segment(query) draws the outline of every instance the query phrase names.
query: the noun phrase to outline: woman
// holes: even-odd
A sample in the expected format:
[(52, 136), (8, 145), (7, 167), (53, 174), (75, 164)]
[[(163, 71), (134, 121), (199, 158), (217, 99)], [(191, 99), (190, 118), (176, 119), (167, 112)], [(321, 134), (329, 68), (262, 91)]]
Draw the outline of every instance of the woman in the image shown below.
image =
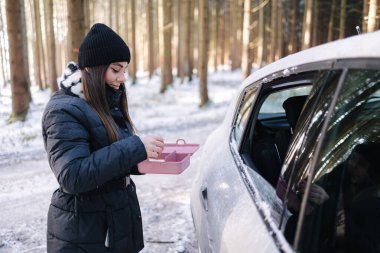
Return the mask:
[(137, 252), (144, 248), (142, 230), (141, 215), (134, 182), (129, 178), (130, 174), (138, 174), (136, 164), (148, 158), (157, 158), (162, 151), (164, 145), (162, 137), (150, 136), (142, 138), (134, 134), (134, 128), (128, 112), (124, 74), (130, 61), (130, 50), (121, 37), (104, 24), (94, 24), (79, 47), (78, 66), (73, 63), (69, 64), (60, 83), (61, 90), (54, 94), (46, 106), (42, 121), (44, 142), (51, 168), (60, 186), (53, 194), (48, 212), (47, 237), (47, 252)]

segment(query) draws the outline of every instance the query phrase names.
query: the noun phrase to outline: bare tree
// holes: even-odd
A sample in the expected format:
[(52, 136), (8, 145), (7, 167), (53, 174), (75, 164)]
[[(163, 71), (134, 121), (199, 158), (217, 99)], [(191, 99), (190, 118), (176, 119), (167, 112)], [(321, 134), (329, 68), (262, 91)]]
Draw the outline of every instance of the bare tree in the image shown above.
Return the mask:
[(132, 78), (132, 84), (135, 84), (137, 79), (136, 73), (137, 69), (137, 58), (136, 49), (137, 51), (136, 42), (136, 15), (135, 0), (131, 0), (130, 3), (131, 22), (130, 23), (131, 27), (130, 34), (130, 42), (131, 58), (131, 62), (129, 68), (128, 66), (128, 70), (131, 80)]
[(333, 40), (333, 36), (334, 22), (335, 12), (336, 4), (336, 0), (332, 0), (330, 15), (329, 19), (328, 30), (327, 41), (329, 42)]
[[(1, 45), (0, 51), (1, 69), (1, 71), (3, 79), (3, 87), (5, 87), (7, 83), (9, 78), (6, 68), (6, 66), (8, 63), (5, 50), (5, 36), (4, 32), (2, 32), (1, 32), (0, 37), (1, 35), (0, 47)], [(1, 6), (0, 4), (0, 31), (4, 31), (3, 16), (2, 4)]]
[(56, 91), (58, 90), (57, 79), (56, 56), (55, 38), (54, 34), (53, 17), (53, 0), (45, 0), (45, 12), (47, 43), (47, 50), (48, 58), (47, 56), (48, 78), (48, 83), (52, 92)]
[(253, 61), (252, 52), (252, 48), (251, 43), (253, 43), (253, 27), (252, 25), (253, 21), (252, 4), (252, 0), (245, 0), (244, 3), (244, 11), (243, 32), (243, 39), (242, 60), (242, 64), (243, 78), (245, 78), (249, 76), (250, 75)]
[(265, 35), (264, 28), (265, 24), (264, 23), (264, 8), (267, 2), (269, 1), (265, 0), (260, 0), (259, 9), (258, 29), (258, 35), (257, 54), (257, 63), (259, 68), (263, 65), (263, 61), (264, 45), (264, 39)]
[(198, 3), (198, 1), (193, 1), (189, 0), (189, 10), (188, 14), (189, 22), (188, 27), (189, 25), (189, 36), (186, 43), (188, 43), (188, 49), (187, 53), (188, 57), (188, 70), (187, 74), (189, 77), (189, 81), (192, 81), (192, 77), (194, 65), (194, 49), (195, 45), (194, 40), (197, 34), (197, 32), (194, 25), (195, 21), (194, 8), (195, 10), (195, 3)]
[(219, 49), (219, 45), (218, 41), (219, 37), (219, 18), (220, 0), (213, 0), (212, 3), (213, 5), (211, 11), (211, 19), (209, 20), (210, 24), (210, 35), (211, 33), (210, 42), (211, 47), (210, 50), (210, 57), (212, 61), (215, 71), (216, 71), (219, 64), (218, 59)]
[(312, 14), (313, 0), (305, 0), (304, 16), (303, 20), (302, 39), (302, 49), (305, 49), (310, 47), (311, 46), (311, 42), (312, 22)]
[(237, 1), (231, 1), (231, 35), (231, 40), (232, 38), (231, 45), (231, 69), (234, 70), (240, 67), (241, 66), (242, 38), (243, 10), (242, 5), (243, 7), (243, 2), (244, 1), (241, 0)]
[(184, 77), (187, 76), (189, 81), (191, 81), (192, 77), (192, 70), (190, 60), (192, 48), (191, 47), (192, 31), (191, 27), (193, 16), (192, 14), (193, 10), (191, 7), (191, 4), (192, 0), (183, 0), (183, 48), (183, 67)]
[(341, 39), (345, 37), (345, 31), (346, 25), (345, 27), (346, 17), (346, 0), (341, 0), (340, 12), (339, 35), (339, 39)]
[(297, 0), (291, 0), (290, 13), (290, 23), (289, 34), (288, 53), (290, 53), (291, 54), (297, 51), (297, 29), (296, 31), (297, 26), (297, 22), (298, 20), (297, 15), (298, 7)]
[(72, 0), (68, 1), (67, 0), (68, 18), (69, 45), (68, 54), (69, 60), (73, 61), (77, 61), (78, 56), (78, 52), (80, 44), (84, 37), (85, 33), (84, 9), (84, 0)]
[(363, 0), (363, 11), (362, 28), (362, 32), (366, 33), (367, 32), (368, 24), (368, 17), (369, 7), (369, 3), (368, 1), (370, 0)]
[(149, 78), (151, 78), (154, 72), (155, 67), (154, 60), (154, 30), (153, 28), (154, 12), (153, 0), (148, 0), (147, 9), (147, 16), (148, 36), (148, 66)]
[(377, 21), (376, 23), (376, 17), (378, 9), (378, 4), (377, 0), (370, 0), (369, 4), (368, 17), (368, 25), (367, 30), (368, 32), (372, 32), (379, 28)]
[(173, 83), (172, 66), (172, 52), (171, 54), (172, 48), (171, 44), (172, 42), (173, 25), (172, 16), (172, 0), (165, 0), (162, 7), (163, 9), (163, 28), (162, 26), (163, 32), (163, 62), (161, 66), (161, 80), (162, 78), (161, 84), (160, 93), (164, 93), (166, 90), (169, 84)]
[(209, 34), (209, 19), (208, 21), (209, 13), (209, 7), (208, 0), (199, 0), (199, 66), (198, 70), (200, 91), (200, 107), (204, 106), (209, 102), (207, 83), (208, 65), (207, 67), (208, 61), (208, 56)]
[(278, 57), (276, 54), (277, 44), (276, 46), (278, 39), (278, 21), (277, 23), (278, 15), (278, 1), (276, 0), (272, 0), (271, 7), (271, 36), (270, 40), (271, 44), (271, 48), (270, 52), (271, 56), (270, 57), (272, 62), (276, 60)]
[(12, 113), (10, 119), (11, 122), (19, 120), (24, 120), (28, 111), (30, 101), (31, 101), (30, 85), (27, 62), (28, 60), (26, 45), (25, 17), (24, 4), (24, 0), (6, 0), (6, 7), (7, 25), (8, 39), (10, 63), (11, 81), (12, 103)]
[(313, 9), (314, 11), (313, 15), (312, 30), (312, 41), (311, 45), (313, 46), (315, 46), (318, 44), (318, 40), (319, 22), (318, 23), (319, 15), (319, 4), (318, 0), (314, 0), (314, 5)]

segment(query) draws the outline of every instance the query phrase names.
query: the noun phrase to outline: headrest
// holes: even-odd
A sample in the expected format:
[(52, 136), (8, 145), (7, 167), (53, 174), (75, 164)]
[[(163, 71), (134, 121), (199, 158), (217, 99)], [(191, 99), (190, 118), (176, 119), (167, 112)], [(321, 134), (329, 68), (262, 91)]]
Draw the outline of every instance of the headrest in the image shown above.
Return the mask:
[(307, 94), (302, 96), (298, 96), (290, 97), (283, 102), (283, 107), (285, 110), (286, 116), (288, 121), (291, 128), (294, 129), (296, 125), (301, 112), (307, 98)]

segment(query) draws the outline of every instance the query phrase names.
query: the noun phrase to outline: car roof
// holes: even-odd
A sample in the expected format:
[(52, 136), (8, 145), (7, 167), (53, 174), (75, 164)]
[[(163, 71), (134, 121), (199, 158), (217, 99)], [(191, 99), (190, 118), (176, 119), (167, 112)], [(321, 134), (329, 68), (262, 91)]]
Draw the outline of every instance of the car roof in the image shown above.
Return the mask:
[(317, 62), (340, 59), (361, 58), (380, 58), (380, 31), (370, 33), (362, 34), (316, 46), (285, 57), (270, 64), (260, 69), (255, 71), (248, 77), (244, 80), (240, 88), (243, 89), (248, 85), (253, 83), (269, 75), (282, 71), (284, 76), (287, 75), (293, 71), (299, 66), (310, 63)]

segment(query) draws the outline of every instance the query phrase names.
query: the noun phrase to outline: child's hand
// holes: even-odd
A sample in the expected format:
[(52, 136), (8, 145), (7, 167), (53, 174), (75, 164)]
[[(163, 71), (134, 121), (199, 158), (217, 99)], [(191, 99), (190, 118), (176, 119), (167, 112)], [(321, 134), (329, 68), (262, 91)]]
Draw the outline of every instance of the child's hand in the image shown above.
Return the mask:
[[(322, 204), (329, 198), (329, 196), (324, 189), (320, 186), (316, 184), (312, 183), (311, 185), (309, 197), (309, 201), (315, 204), (321, 205)], [(303, 179), (299, 184), (298, 187), (299, 193), (300, 191), (301, 196), (303, 195), (306, 187), (306, 183), (307, 179)]]

